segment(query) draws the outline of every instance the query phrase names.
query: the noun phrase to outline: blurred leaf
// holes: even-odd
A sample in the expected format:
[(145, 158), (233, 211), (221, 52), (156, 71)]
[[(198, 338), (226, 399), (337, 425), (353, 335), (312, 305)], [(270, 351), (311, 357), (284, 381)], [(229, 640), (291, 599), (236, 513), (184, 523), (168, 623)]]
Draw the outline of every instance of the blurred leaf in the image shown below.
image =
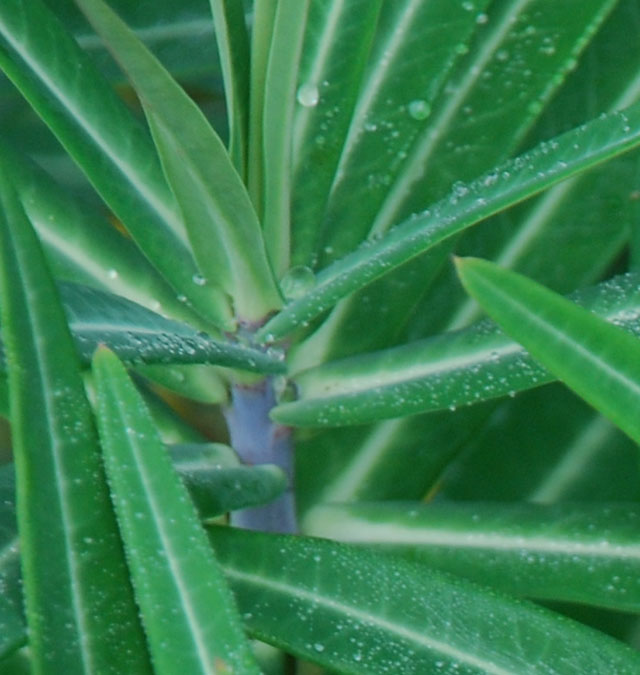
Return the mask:
[(175, 468), (184, 482), (202, 519), (212, 518), (230, 511), (264, 504), (279, 496), (287, 488), (287, 478), (280, 468), (273, 465), (243, 466), (229, 445), (206, 443), (172, 445), (169, 450)]
[(555, 673), (632, 674), (640, 668), (640, 655), (623, 644), (560, 616), (423, 566), (346, 545), (307, 537), (277, 536), (216, 527), (210, 537), (233, 589), (251, 635), (338, 672), (368, 674), (383, 673), (478, 672), (498, 674)]
[(301, 324), (308, 322), (332, 306), (341, 298), (366, 285), (447, 238), (488, 217), (573, 175), (636, 147), (640, 142), (640, 104), (636, 104), (623, 112), (602, 116), (504, 164), (470, 184), (457, 186), (449, 197), (423, 213), (417, 214), (395, 227), (382, 239), (370, 242), (321, 271), (316, 277), (316, 286), (300, 299), (292, 302), (258, 331), (258, 338), (268, 342), (279, 339)]
[[(379, 0), (326, 0), (310, 3), (303, 45), (300, 58), (292, 134), (292, 179), (291, 212), (292, 264), (297, 265), (314, 265), (320, 231), (319, 227), (352, 114), (360, 90), (361, 80), (381, 9), (386, 4)], [(407, 11), (407, 29), (419, 26), (416, 15)], [(405, 87), (414, 77), (401, 78), (395, 70), (399, 82), (403, 78)], [(401, 5), (397, 2), (388, 4)]]
[(0, 66), (50, 128), (69, 154), (83, 170), (98, 192), (129, 231), (139, 247), (179, 293), (184, 294), (206, 318), (231, 328), (229, 308), (220, 293), (194, 283), (198, 270), (187, 247), (184, 227), (147, 133), (113, 91), (89, 58), (75, 43), (41, 1), (8, 0), (0, 4)]
[(319, 507), (307, 522), (309, 533), (343, 541), (371, 544), (434, 568), (450, 572), (519, 596), (574, 602), (640, 613), (640, 549), (637, 536), (640, 508), (632, 503), (567, 504), (554, 506), (478, 503), (456, 504), (410, 504), (406, 503), (331, 505)]
[(1, 591), (0, 596), (0, 660), (26, 642), (26, 636), (20, 566), (20, 554), (18, 544), (15, 507), (15, 487), (14, 468), (13, 464), (6, 464), (0, 467), (0, 587)]
[[(554, 376), (537, 363), (524, 349), (501, 331), (493, 322), (486, 320), (455, 333), (446, 333), (390, 349), (332, 362), (294, 376), (301, 400), (277, 406), (273, 417), (286, 424), (318, 426), (361, 423), (391, 417), (468, 405), (535, 387), (553, 380)], [(589, 290), (576, 294), (574, 298), (607, 321), (614, 323), (635, 334), (640, 334), (638, 319), (640, 312), (640, 279), (635, 273), (618, 277)]]
[(259, 223), (243, 183), (234, 168), (225, 147), (200, 110), (162, 66), (117, 16), (100, 0), (77, 0), (78, 4), (100, 34), (130, 79), (144, 107), (166, 176), (180, 206), (191, 245), (202, 275), (201, 286), (209, 283), (222, 288), (233, 297), (237, 316), (246, 321), (257, 321), (279, 306), (280, 300), (265, 252)]
[(264, 186), (264, 201), (263, 226), (270, 259), (276, 274), (280, 277), (289, 266), (290, 250), (291, 149), (293, 120), (299, 64), (310, 0), (279, 0), (276, 11), (265, 81), (263, 118)]
[(241, 628), (230, 593), (219, 570), (186, 492), (177, 477), (143, 401), (128, 378), (124, 368), (112, 352), (103, 347), (95, 355), (93, 365), (98, 398), (98, 424), (103, 445), (105, 466), (127, 554), (132, 580), (156, 671), (173, 675), (178, 671), (212, 673), (233, 669), (243, 673), (258, 672)]
[(640, 393), (640, 343), (637, 338), (521, 275), (501, 269), (491, 263), (477, 259), (457, 259), (458, 273), (465, 287), (507, 331), (524, 345), (533, 356), (547, 367), (552, 373), (603, 414), (610, 419), (636, 442), (640, 441), (640, 425), (634, 412)]
[(85, 673), (90, 670), (107, 673), (150, 672), (144, 637), (140, 626), (118, 531), (106, 485), (91, 410), (84, 391), (79, 364), (61, 306), (36, 237), (16, 195), (3, 171), (0, 175), (0, 281), (3, 335), (8, 353), (12, 431), (17, 483), (17, 515), (20, 537), (26, 611), (34, 669), (41, 673)]
[[(229, 154), (242, 180), (246, 179), (248, 144), (249, 95), (250, 61), (249, 41), (243, 5), (235, 0), (210, 0), (221, 67), (225, 84), (227, 113), (229, 128)], [(175, 71), (169, 68), (170, 72), (175, 75)]]
[(640, 501), (640, 482), (638, 478), (638, 452), (636, 444), (605, 418), (600, 415), (559, 382), (501, 401), (483, 425), (479, 425), (464, 447), (464, 452), (447, 466), (438, 488), (437, 499), (473, 501), (525, 501), (534, 503)]
[(4, 143), (0, 143), (0, 161), (11, 174), (14, 186), (20, 197), (24, 208), (39, 235), (53, 274), (58, 278), (85, 284), (115, 293), (157, 311), (198, 323), (201, 319), (177, 298), (176, 294), (147, 261), (130, 239), (124, 237), (98, 212), (89, 205), (78, 202), (75, 195), (67, 191), (34, 163)]

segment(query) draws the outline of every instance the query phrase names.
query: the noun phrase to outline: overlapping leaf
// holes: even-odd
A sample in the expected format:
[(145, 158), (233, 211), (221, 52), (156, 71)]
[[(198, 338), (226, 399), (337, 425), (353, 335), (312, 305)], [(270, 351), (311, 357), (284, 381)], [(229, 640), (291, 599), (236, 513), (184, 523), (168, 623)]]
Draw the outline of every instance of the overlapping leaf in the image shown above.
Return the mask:
[(54, 133), (116, 215), (124, 224), (144, 253), (179, 293), (184, 294), (204, 316), (219, 324), (231, 326), (230, 312), (226, 299), (216, 290), (193, 282), (199, 272), (187, 247), (184, 226), (174, 200), (163, 176), (155, 151), (147, 133), (113, 91), (87, 55), (79, 48), (41, 1), (8, 0), (0, 6), (0, 66)]
[(482, 305), (489, 314), (557, 377), (636, 441), (640, 441), (640, 426), (635, 413), (640, 397), (640, 342), (637, 338), (521, 275), (504, 270), (486, 261), (468, 258), (457, 261), (458, 272), (465, 287)]
[(21, 543), (21, 559), (33, 667), (41, 673), (85, 673), (92, 670), (106, 673), (151, 672), (145, 643), (130, 585), (124, 555), (104, 476), (91, 409), (85, 395), (79, 363), (56, 291), (32, 228), (3, 171), (0, 175), (0, 280), (3, 334), (8, 351), (11, 416), (17, 479), (17, 514)]
[(264, 534), (217, 528), (210, 537), (235, 593), (248, 628), (253, 635), (338, 672), (371, 675), (377, 673), (479, 672), (497, 675), (536, 673), (635, 673), (640, 666), (640, 656), (634, 650), (584, 626), (536, 607), (422, 566), (337, 543), (304, 537), (270, 536)]
[[(295, 379), (300, 393), (300, 400), (279, 406), (274, 412), (275, 418), (284, 423), (322, 425), (351, 424), (433, 410), (452, 409), (517, 392), (552, 381), (556, 378), (490, 321), (484, 321), (456, 333), (447, 333), (391, 349), (333, 362), (299, 374)], [(637, 276), (629, 273), (575, 296), (579, 301), (607, 321), (618, 324), (633, 333), (639, 334), (640, 297)]]
[(248, 643), (244, 638), (232, 599), (186, 492), (175, 473), (146, 408), (124, 368), (113, 353), (103, 348), (96, 353), (93, 364), (98, 400), (98, 423), (103, 446), (105, 466), (128, 559), (132, 579), (156, 672), (171, 674), (181, 670), (211, 674), (227, 670), (249, 673), (257, 672)]
[(345, 541), (373, 545), (427, 565), (490, 585), (518, 596), (576, 602), (638, 613), (640, 609), (640, 550), (636, 534), (640, 511), (634, 503), (572, 504), (542, 507), (538, 505), (474, 503), (458, 504), (395, 504), (327, 505), (316, 510), (313, 519), (306, 519), (309, 533)]
[(291, 303), (258, 332), (260, 339), (267, 341), (280, 339), (298, 326), (310, 321), (348, 294), (361, 288), (451, 236), (484, 219), (575, 174), (640, 145), (640, 105), (635, 104), (623, 112), (602, 116), (502, 165), (469, 185), (458, 185), (449, 197), (423, 213), (417, 214), (395, 227), (382, 239), (367, 244), (321, 271), (317, 276), (315, 287), (301, 298)]
[(183, 216), (188, 236), (202, 275), (201, 285), (211, 284), (225, 289), (233, 298), (237, 315), (247, 321), (257, 321), (279, 306), (280, 301), (267, 259), (258, 220), (243, 183), (234, 168), (223, 144), (200, 110), (126, 25), (100, 0), (77, 0), (78, 4), (100, 34), (132, 82), (145, 110), (167, 179), (175, 195)]

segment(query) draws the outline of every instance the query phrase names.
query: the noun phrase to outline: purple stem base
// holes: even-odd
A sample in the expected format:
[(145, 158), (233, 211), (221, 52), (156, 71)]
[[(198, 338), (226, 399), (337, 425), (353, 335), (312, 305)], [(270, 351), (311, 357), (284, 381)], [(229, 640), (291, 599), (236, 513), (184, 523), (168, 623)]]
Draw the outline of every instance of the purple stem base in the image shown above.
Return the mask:
[(231, 524), (240, 528), (270, 532), (291, 533), (298, 532), (293, 485), (293, 447), (290, 429), (276, 424), (269, 419), (269, 412), (276, 402), (271, 379), (266, 379), (256, 385), (250, 386), (234, 385), (232, 389), (232, 401), (225, 414), (232, 446), (245, 464), (275, 464), (283, 470), (288, 478), (288, 490), (277, 499), (265, 505), (231, 512)]

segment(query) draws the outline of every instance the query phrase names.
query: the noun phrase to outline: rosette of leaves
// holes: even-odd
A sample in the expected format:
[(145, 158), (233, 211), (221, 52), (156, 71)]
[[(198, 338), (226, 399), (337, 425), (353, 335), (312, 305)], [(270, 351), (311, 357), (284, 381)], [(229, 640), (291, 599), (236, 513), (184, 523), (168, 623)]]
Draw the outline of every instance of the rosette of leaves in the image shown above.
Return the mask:
[(303, 673), (637, 673), (640, 590), (638, 423), (640, 384), (638, 236), (640, 109), (638, 97), (640, 6), (637, 0), (588, 0), (575, 4), (548, 0), (191, 0), (180, 2), (4, 0), (0, 5), (0, 322), (2, 338), (0, 385), (4, 462), (0, 470), (0, 671), (10, 673)]

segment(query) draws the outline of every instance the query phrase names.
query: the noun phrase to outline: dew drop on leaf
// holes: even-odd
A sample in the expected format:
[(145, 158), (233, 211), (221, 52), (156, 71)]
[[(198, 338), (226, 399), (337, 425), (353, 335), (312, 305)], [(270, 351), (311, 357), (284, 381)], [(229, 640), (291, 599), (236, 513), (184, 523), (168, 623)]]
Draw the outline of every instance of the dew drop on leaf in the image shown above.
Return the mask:
[(312, 107), (316, 106), (319, 100), (319, 92), (317, 86), (307, 82), (299, 87), (296, 97), (298, 102), (305, 107)]
[(419, 99), (410, 102), (408, 106), (408, 112), (411, 117), (416, 120), (424, 120), (429, 116), (431, 112), (431, 108), (429, 104), (423, 100)]

